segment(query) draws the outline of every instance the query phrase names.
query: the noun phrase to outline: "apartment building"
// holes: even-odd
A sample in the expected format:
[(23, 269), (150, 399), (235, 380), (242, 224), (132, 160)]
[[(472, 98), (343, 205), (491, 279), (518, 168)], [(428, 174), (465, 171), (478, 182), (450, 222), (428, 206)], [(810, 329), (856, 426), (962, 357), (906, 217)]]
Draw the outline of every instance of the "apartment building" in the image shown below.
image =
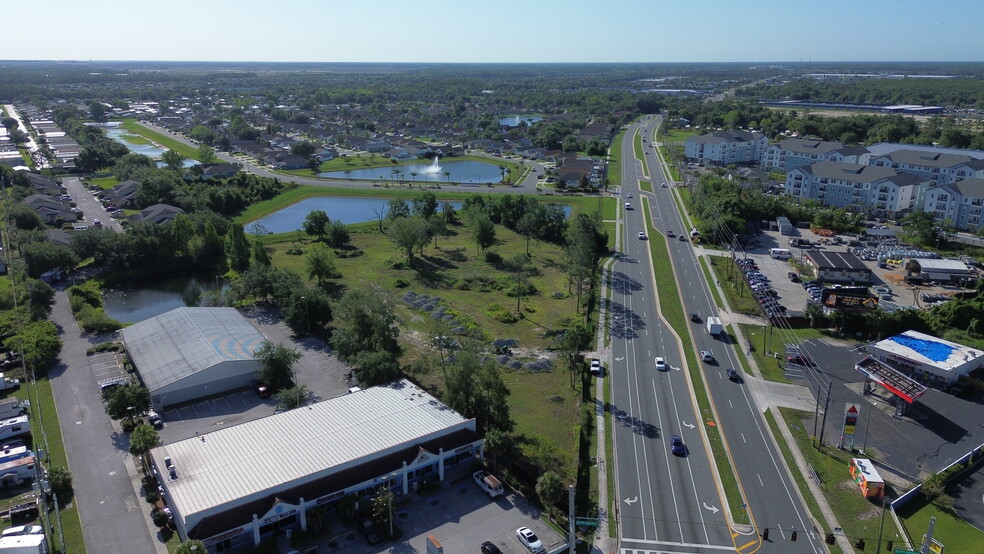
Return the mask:
[(980, 228), (984, 220), (982, 213), (984, 206), (984, 179), (973, 177), (937, 187), (929, 187), (923, 192), (922, 210), (933, 214), (935, 218), (940, 220), (949, 219), (958, 230), (973, 232)]
[(685, 140), (684, 147), (685, 158), (706, 165), (725, 165), (757, 162), (760, 158), (763, 151), (768, 145), (768, 138), (760, 133), (736, 130), (737, 131), (718, 131), (708, 134), (689, 137)]
[(879, 155), (868, 156), (867, 163), (874, 166), (892, 168), (899, 172), (917, 175), (923, 180), (929, 181), (933, 187), (954, 183), (961, 180), (974, 177), (979, 178), (984, 178), (984, 160), (966, 155), (919, 149), (902, 149)]
[(786, 194), (799, 199), (816, 199), (825, 205), (892, 216), (913, 209), (920, 188), (929, 183), (912, 174), (900, 173), (891, 168), (830, 161), (824, 161), (806, 166), (795, 167), (787, 172), (784, 190)]
[(824, 161), (829, 161), (847, 163), (861, 163), (861, 157), (868, 152), (865, 148), (857, 146), (845, 146), (838, 142), (809, 139), (794, 138), (781, 141), (766, 148), (762, 151), (761, 168), (767, 171), (781, 171), (786, 172), (794, 168), (806, 166)]

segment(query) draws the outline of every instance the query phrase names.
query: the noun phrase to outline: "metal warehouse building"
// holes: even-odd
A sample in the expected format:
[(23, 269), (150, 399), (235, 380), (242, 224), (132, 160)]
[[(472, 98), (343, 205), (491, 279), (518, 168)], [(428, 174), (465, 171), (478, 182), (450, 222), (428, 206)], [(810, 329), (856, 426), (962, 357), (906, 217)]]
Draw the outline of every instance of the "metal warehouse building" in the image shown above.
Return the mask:
[(407, 494), (421, 482), (444, 480), (446, 469), (457, 464), (469, 464), (482, 454), (483, 440), (476, 432), (475, 420), (465, 418), (407, 380), (399, 380), (156, 448), (149, 455), (181, 538), (202, 539), (212, 552), (221, 552), (244, 546), (258, 545), (263, 538), (287, 529), (307, 529), (308, 512), (317, 507), (333, 508), (342, 499), (353, 494), (357, 498), (373, 496), (384, 486), (399, 496)]
[(918, 379), (927, 384), (936, 384), (944, 386), (955, 384), (961, 375), (968, 375), (973, 371), (984, 366), (984, 352), (916, 331), (910, 331), (885, 339), (867, 347), (873, 357)]
[(177, 309), (143, 321), (122, 330), (122, 339), (127, 352), (143, 382), (150, 392), (155, 409), (159, 411), (165, 407), (247, 386), (253, 381), (260, 366), (253, 354), (264, 341), (264, 336), (233, 308), (186, 308)]

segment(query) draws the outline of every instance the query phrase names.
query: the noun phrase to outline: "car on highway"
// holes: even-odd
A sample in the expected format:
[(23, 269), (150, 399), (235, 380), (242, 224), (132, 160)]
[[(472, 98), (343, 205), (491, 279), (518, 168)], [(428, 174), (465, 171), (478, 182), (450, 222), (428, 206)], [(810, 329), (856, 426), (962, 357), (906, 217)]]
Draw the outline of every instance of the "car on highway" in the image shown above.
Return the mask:
[(666, 235), (667, 237), (672, 238), (676, 236), (673, 230), (667, 230)]
[(673, 455), (681, 456), (685, 454), (686, 449), (681, 437), (678, 435), (672, 435), (670, 439), (670, 448)]
[(633, 197), (632, 193), (627, 193), (626, 196), (626, 198), (631, 198), (629, 199), (633, 198)]
[(481, 544), (480, 549), (482, 554), (502, 554), (502, 552), (495, 544), (490, 541), (486, 541)]
[(678, 240), (681, 241), (686, 241), (687, 239), (685, 235), (684, 234), (680, 234), (678, 237)]
[(701, 350), (700, 352), (701, 358), (703, 362), (711, 362), (714, 360), (713, 353), (711, 350)]
[(542, 542), (532, 530), (527, 527), (521, 527), (516, 530), (517, 539), (531, 552), (536, 553), (546, 552)]
[(646, 240), (647, 238), (646, 234), (643, 232), (639, 232), (638, 234), (638, 238), (641, 240)]
[(728, 379), (734, 382), (740, 382), (741, 379), (738, 373), (735, 369), (731, 368), (730, 367), (727, 371), (727, 373)]
[(655, 366), (657, 370), (662, 371), (663, 371), (667, 370), (667, 366), (664, 358), (662, 357), (655, 357)]
[(661, 188), (668, 188), (668, 184), (665, 182), (664, 181), (661, 185)]
[(626, 202), (624, 206), (626, 210), (632, 210), (632, 204), (628, 202)]
[(701, 323), (701, 319), (698, 313), (691, 313), (690, 316), (690, 321), (697, 323)]

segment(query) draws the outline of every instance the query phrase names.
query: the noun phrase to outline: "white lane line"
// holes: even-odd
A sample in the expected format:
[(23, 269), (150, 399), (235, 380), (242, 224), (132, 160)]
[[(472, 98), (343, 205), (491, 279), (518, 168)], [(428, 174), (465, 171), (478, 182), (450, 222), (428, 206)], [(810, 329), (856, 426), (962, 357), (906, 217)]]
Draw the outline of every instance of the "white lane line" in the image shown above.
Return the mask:
[(745, 438), (743, 433), (740, 433), (740, 435), (744, 443), (747, 444), (747, 442), (746, 438)]
[(732, 402), (730, 398), (728, 401), (730, 407), (733, 409), (734, 407)]
[[(690, 475), (694, 498), (698, 503), (701, 502), (696, 486), (696, 480), (694, 477), (691, 461), (688, 455), (686, 459), (686, 464)], [(672, 380), (669, 380), (668, 382), (672, 402), (673, 400), (673, 408), (676, 418), (678, 424), (683, 424), (679, 414), (679, 409), (677, 404)], [(710, 543), (706, 522), (704, 520), (704, 515), (702, 510), (698, 510), (698, 514), (700, 515), (701, 525), (705, 535), (705, 542)], [(681, 521), (680, 526), (681, 540), (683, 540), (684, 536)], [(679, 521), (679, 509), (677, 512)], [(682, 428), (680, 434), (683, 435)]]
[(760, 474), (756, 474), (760, 483), (761, 486), (764, 487), (764, 483), (762, 479)]

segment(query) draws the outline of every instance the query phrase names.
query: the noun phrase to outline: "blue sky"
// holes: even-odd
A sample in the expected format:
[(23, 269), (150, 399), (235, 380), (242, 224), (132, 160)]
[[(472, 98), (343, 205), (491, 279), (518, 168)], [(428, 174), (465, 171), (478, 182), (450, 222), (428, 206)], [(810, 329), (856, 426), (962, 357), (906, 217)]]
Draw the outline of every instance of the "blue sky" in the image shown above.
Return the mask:
[(693, 62), (816, 61), (984, 61), (984, 42), (978, 33), (984, 16), (983, 0), (689, 0), (496, 0), (492, 1), (362, 0), (346, 2), (335, 0), (43, 0), (39, 2), (3, 2), (4, 30), (0, 59), (376, 62)]

